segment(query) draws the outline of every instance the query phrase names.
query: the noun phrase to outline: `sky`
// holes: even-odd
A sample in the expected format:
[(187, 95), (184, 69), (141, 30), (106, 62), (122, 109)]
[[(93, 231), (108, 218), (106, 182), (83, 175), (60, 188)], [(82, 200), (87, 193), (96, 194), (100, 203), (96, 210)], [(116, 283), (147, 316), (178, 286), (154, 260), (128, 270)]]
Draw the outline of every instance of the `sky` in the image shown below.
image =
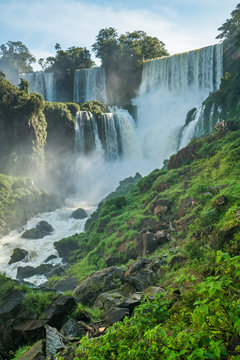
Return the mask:
[[(54, 56), (55, 52), (54, 45), (59, 42), (64, 50), (72, 46), (86, 47), (90, 50), (100, 29), (110, 27), (114, 27), (121, 34), (128, 31), (141, 30), (145, 31), (148, 35), (157, 37), (166, 44), (166, 47), (170, 54), (188, 51), (219, 42), (215, 38), (218, 33), (217, 29), (224, 23), (239, 2), (235, 0), (110, 0), (4, 0), (0, 0), (0, 45), (9, 41), (22, 41), (36, 58)], [(36, 71), (39, 66), (35, 66)]]

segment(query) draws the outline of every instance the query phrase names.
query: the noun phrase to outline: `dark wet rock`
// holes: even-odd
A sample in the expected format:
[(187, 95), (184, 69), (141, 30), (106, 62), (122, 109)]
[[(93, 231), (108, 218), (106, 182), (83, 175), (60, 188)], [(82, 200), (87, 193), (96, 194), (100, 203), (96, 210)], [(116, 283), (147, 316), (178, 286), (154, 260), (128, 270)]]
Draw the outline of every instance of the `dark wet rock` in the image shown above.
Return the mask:
[(175, 254), (169, 263), (170, 268), (171, 267), (176, 265), (181, 264), (186, 260), (186, 257), (184, 255), (180, 254), (176, 254), (176, 256)]
[(25, 249), (15, 248), (12, 254), (9, 262), (8, 263), (10, 266), (13, 262), (14, 263), (24, 260), (27, 255), (28, 255), (28, 251), (24, 250)]
[(143, 233), (137, 234), (137, 236), (136, 241), (134, 245), (134, 257), (136, 258), (139, 256), (145, 256), (150, 253), (151, 253), (156, 249), (158, 245), (155, 235), (151, 232), (147, 231), (148, 232), (141, 234)]
[(22, 355), (17, 359), (19, 360), (44, 360), (46, 359), (45, 354), (45, 344), (43, 340), (40, 340), (35, 344), (28, 350)]
[(87, 330), (81, 326), (78, 321), (74, 320), (75, 319), (70, 318), (62, 327), (60, 331), (65, 337), (70, 338), (81, 338), (85, 336), (86, 336)]
[(112, 325), (117, 322), (123, 320), (125, 316), (129, 316), (129, 310), (125, 308), (112, 307), (106, 314), (105, 312), (104, 318), (103, 316), (104, 322), (105, 320), (108, 325)]
[(28, 278), (35, 275), (44, 275), (51, 270), (52, 270), (53, 266), (50, 264), (41, 264), (41, 265), (35, 268), (31, 266), (24, 266), (26, 267), (19, 266), (17, 269), (17, 279), (22, 280), (26, 278)]
[(63, 239), (57, 242), (54, 242), (54, 246), (58, 252), (59, 256), (68, 262), (72, 255), (72, 252), (79, 249), (79, 244), (77, 240), (75, 239)]
[(201, 157), (198, 153), (201, 147), (201, 143), (199, 142), (195, 142), (182, 149), (176, 154), (172, 156), (171, 157), (168, 164), (168, 170), (180, 168), (184, 163), (190, 163), (195, 160), (201, 158)]
[(164, 263), (164, 261), (157, 257), (156, 258), (150, 259), (144, 259), (146, 258), (141, 259), (137, 262), (130, 265), (128, 270), (125, 272), (124, 276), (125, 282), (126, 282), (131, 285), (134, 289), (138, 291), (142, 291), (148, 287), (153, 285), (155, 283), (156, 277), (160, 268)]
[(132, 314), (136, 306), (140, 305), (141, 295), (141, 293), (139, 292), (137, 293), (135, 293), (131, 294), (122, 301), (122, 302), (117, 306), (121, 308), (125, 308), (129, 310), (130, 315)]
[(131, 285), (138, 291), (142, 291), (154, 283), (155, 277), (153, 271), (152, 271), (148, 269), (143, 269), (133, 275), (130, 276), (130, 275), (125, 278), (125, 281), (129, 283)]
[(56, 265), (49, 270), (51, 271), (47, 271), (45, 274), (46, 277), (49, 278), (50, 278), (54, 276), (63, 276), (65, 272), (68, 268), (68, 265), (67, 265), (60, 264)]
[(13, 291), (6, 299), (5, 301), (1, 303), (0, 308), (0, 319), (3, 321), (16, 316), (19, 311), (22, 302), (25, 296), (25, 294), (21, 292), (17, 291)]
[(60, 296), (53, 302), (49, 308), (44, 311), (41, 315), (41, 318), (47, 320), (47, 324), (58, 329), (59, 330), (62, 326), (66, 320), (67, 318), (73, 311), (76, 306), (76, 302), (74, 298), (71, 296)]
[(80, 283), (77, 287), (74, 292), (78, 301), (82, 302), (83, 304), (88, 305), (86, 304), (92, 305), (96, 299), (98, 295), (102, 292), (104, 292), (118, 288), (123, 282), (123, 278), (124, 272), (120, 267), (113, 266), (100, 271), (95, 273), (88, 277)]
[(93, 307), (96, 308), (102, 309), (106, 311), (113, 307), (117, 307), (122, 303), (124, 298), (122, 294), (121, 293), (117, 291), (113, 292), (114, 291), (108, 291), (110, 292), (106, 292), (99, 294), (95, 302), (94, 303)]
[(46, 263), (52, 260), (57, 258), (57, 256), (55, 255), (50, 255), (45, 261)]
[(66, 341), (63, 335), (56, 329), (48, 325), (45, 325), (46, 335), (45, 344), (46, 342), (46, 357), (49, 359), (54, 359), (54, 356), (60, 351), (66, 348)]
[(72, 218), (77, 219), (83, 219), (88, 217), (88, 216), (85, 210), (81, 208), (79, 208), (74, 211), (73, 212), (71, 216)]
[(39, 239), (51, 234), (53, 231), (53, 227), (46, 221), (40, 221), (36, 226), (36, 227), (25, 231), (21, 236), (22, 238), (29, 239)]
[(72, 291), (77, 287), (78, 283), (77, 279), (73, 277), (68, 277), (70, 278), (63, 279), (56, 282), (53, 287), (56, 290), (63, 292), (71, 290)]
[(26, 339), (29, 341), (34, 341), (45, 337), (45, 333), (44, 326), (45, 325), (47, 321), (44, 319), (22, 319), (20, 322), (13, 325), (12, 330), (20, 339)]
[(113, 266), (119, 263), (119, 258), (116, 256), (112, 254), (108, 254), (105, 259), (105, 261), (108, 267)]
[(158, 230), (155, 235), (158, 245), (161, 245), (168, 241), (169, 241), (169, 239), (166, 232), (163, 230)]

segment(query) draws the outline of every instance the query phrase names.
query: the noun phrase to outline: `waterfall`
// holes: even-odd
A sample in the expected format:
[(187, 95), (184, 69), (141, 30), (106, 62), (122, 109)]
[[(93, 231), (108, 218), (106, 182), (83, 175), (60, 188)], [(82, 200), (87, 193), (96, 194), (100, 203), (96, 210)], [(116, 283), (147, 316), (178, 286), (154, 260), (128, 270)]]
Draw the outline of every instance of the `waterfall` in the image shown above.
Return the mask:
[(43, 71), (38, 71), (38, 72), (22, 74), (22, 77), (29, 82), (30, 93), (31, 92), (36, 92), (42, 95), (46, 101), (56, 101), (56, 81), (53, 73), (47, 73)]
[(105, 72), (103, 67), (95, 67), (90, 69), (76, 70), (74, 77), (74, 93), (73, 97), (75, 102), (87, 102), (91, 100), (97, 100), (107, 104), (106, 87)]
[[(211, 92), (215, 91), (219, 88), (223, 71), (223, 44), (218, 44), (197, 50), (153, 60), (147, 61), (143, 67), (142, 80), (138, 96), (134, 101), (137, 107), (137, 118), (138, 122), (137, 135), (142, 155), (152, 163), (153, 168), (162, 165), (164, 159), (168, 158), (172, 154), (177, 151), (179, 144), (179, 134), (183, 129), (188, 111), (193, 108), (198, 109)], [(189, 122), (189, 128), (184, 135), (184, 145), (192, 138), (194, 131), (193, 122)], [(195, 125), (200, 118), (201, 109), (198, 110), (194, 121)], [(180, 147), (184, 146), (182, 140)]]
[(75, 144), (76, 152), (83, 154), (88, 154), (97, 149), (99, 151), (104, 151), (106, 160), (117, 160), (122, 156), (128, 157), (137, 152), (136, 141), (134, 131), (134, 122), (128, 111), (116, 108), (110, 108), (111, 112), (105, 113), (98, 119), (90, 112), (86, 111), (80, 111), (76, 114), (75, 137)]

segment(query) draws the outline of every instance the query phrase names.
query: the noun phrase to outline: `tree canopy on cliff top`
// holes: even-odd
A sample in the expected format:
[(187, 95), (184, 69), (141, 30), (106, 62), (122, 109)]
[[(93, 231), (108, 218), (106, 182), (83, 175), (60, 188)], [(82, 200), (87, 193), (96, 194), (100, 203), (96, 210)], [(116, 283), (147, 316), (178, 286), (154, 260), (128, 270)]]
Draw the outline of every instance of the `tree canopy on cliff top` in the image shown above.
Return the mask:
[(231, 18), (226, 20), (226, 22), (218, 29), (221, 33), (216, 37), (218, 39), (229, 38), (240, 33), (240, 3), (238, 3), (235, 10), (233, 10), (231, 14)]
[(140, 30), (132, 32), (128, 32), (119, 36), (116, 29), (109, 27), (100, 30), (96, 38), (96, 42), (92, 46), (92, 48), (95, 53), (97, 57), (101, 59), (103, 66), (109, 65), (111, 63), (119, 63), (123, 61), (136, 66), (137, 68), (141, 65), (144, 60), (160, 57), (168, 55), (165, 45), (162, 41), (155, 37), (148, 36), (145, 32)]
[(43, 70), (56, 72), (60, 73), (64, 72), (69, 74), (73, 74), (76, 69), (84, 69), (89, 68), (95, 65), (94, 61), (91, 60), (91, 55), (89, 51), (85, 48), (79, 47), (74, 47), (76, 46), (71, 47), (66, 50), (62, 50), (60, 45), (58, 42), (55, 46), (56, 52), (56, 57), (48, 57), (44, 62), (43, 58), (39, 59), (38, 63), (42, 66)]

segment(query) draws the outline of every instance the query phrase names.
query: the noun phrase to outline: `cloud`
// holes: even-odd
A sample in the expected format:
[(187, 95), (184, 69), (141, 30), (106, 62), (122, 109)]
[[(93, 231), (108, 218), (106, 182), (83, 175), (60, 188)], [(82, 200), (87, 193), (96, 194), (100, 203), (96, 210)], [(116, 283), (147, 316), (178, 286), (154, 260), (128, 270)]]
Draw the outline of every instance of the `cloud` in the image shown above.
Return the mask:
[[(76, 0), (32, 0), (11, 0), (6, 3), (4, 0), (0, 0), (0, 12), (1, 16), (0, 33), (0, 42), (3, 43), (9, 40), (20, 40), (24, 42), (35, 56), (42, 57), (45, 53), (48, 56), (54, 54), (54, 45), (58, 41), (64, 49), (73, 46), (85, 46), (90, 49), (100, 29), (112, 26), (118, 30), (119, 34), (127, 31), (142, 30), (152, 36), (156, 36), (166, 44), (168, 50), (172, 53), (181, 52), (211, 44), (216, 42), (214, 39), (217, 33), (217, 28), (220, 24), (213, 26), (215, 19), (211, 21), (197, 18), (197, 14), (188, 14), (190, 21), (188, 21), (188, 17), (176, 7), (166, 5), (166, 1), (161, 1), (157, 12), (156, 7), (128, 9), (122, 6), (121, 1), (117, 7), (108, 5), (103, 7), (97, 4)], [(190, 0), (173, 0), (176, 5), (190, 2)], [(195, 19), (194, 26), (191, 25), (193, 17)]]

